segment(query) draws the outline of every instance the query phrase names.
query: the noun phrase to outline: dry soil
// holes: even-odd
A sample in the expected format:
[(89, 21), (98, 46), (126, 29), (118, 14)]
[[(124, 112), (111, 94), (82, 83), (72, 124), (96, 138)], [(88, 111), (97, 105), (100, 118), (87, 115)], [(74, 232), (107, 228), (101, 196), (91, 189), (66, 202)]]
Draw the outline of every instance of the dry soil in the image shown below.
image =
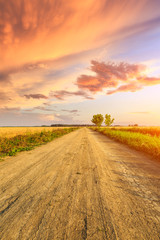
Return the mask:
[(0, 239), (7, 240), (23, 239), (21, 240), (32, 239), (45, 240), (49, 239), (90, 240), (108, 239), (133, 240), (156, 240), (160, 239), (160, 163), (156, 162), (148, 157), (121, 144), (117, 143), (98, 133), (88, 129), (83, 128), (62, 137), (29, 152), (24, 152), (19, 154), (15, 157), (10, 157), (0, 163)]

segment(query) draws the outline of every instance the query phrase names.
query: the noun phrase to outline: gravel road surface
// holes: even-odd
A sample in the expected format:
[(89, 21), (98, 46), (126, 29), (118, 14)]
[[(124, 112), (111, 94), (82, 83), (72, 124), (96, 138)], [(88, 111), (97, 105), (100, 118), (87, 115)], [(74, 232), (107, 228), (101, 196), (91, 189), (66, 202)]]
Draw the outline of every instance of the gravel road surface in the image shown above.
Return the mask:
[(99, 133), (93, 131), (86, 128), (82, 128), (42, 146), (28, 152), (23, 152), (14, 157), (9, 157), (4, 161), (0, 163), (0, 240), (13, 240), (18, 239), (25, 240), (29, 239), (44, 240), (50, 239), (61, 240), (65, 239), (74, 240), (96, 240), (107, 239), (111, 240), (115, 239), (124, 240), (160, 240), (160, 163), (126, 146), (113, 141)]

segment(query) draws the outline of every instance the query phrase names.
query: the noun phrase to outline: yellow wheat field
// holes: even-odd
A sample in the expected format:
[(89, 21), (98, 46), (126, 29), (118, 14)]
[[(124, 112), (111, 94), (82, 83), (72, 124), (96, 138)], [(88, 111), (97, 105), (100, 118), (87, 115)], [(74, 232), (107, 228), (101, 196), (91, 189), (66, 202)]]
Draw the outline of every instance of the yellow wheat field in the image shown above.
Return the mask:
[(58, 129), (58, 127), (0, 127), (0, 137), (6, 137), (8, 138), (13, 137), (17, 135), (23, 135), (39, 132), (46, 130), (44, 131), (52, 131), (54, 129)]

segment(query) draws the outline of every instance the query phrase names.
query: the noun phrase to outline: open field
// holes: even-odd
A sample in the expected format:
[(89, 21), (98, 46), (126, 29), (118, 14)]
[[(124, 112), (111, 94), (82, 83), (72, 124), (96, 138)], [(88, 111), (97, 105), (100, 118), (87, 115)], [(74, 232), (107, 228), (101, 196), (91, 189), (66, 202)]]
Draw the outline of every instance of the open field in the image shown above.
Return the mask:
[(145, 134), (148, 134), (152, 136), (160, 136), (160, 127), (111, 127), (111, 130), (118, 130), (122, 131), (133, 132)]
[(99, 133), (85, 128), (81, 128), (51, 142), (34, 149), (29, 152), (22, 152), (15, 156), (13, 161), (12, 157), (9, 157), (4, 161), (0, 163), (0, 240), (29, 240), (33, 239), (38, 240), (56, 239), (63, 240), (100, 240), (104, 239), (115, 240), (160, 240), (160, 230), (159, 226), (160, 218), (160, 164), (152, 159), (124, 145), (114, 141)]
[(36, 146), (52, 141), (55, 138), (59, 137), (63, 135), (71, 132), (77, 129), (77, 128), (49, 128), (45, 128), (41, 127), (37, 128), (13, 128), (15, 127), (7, 129), (9, 130), (0, 128), (1, 133), (0, 138), (0, 158), (10, 155), (9, 156), (15, 155), (18, 152), (23, 151), (27, 151), (32, 149)]
[(6, 137), (8, 138), (13, 137), (19, 135), (26, 135), (36, 133), (43, 131), (52, 131), (54, 129), (58, 129), (67, 128), (65, 127), (0, 127), (0, 137)]
[(113, 139), (122, 143), (126, 144), (131, 147), (135, 148), (137, 150), (142, 151), (148, 154), (149, 154), (155, 158), (160, 160), (160, 127), (154, 128), (156, 127), (122, 127), (112, 128), (103, 127), (99, 128), (91, 128), (94, 130), (100, 132)]

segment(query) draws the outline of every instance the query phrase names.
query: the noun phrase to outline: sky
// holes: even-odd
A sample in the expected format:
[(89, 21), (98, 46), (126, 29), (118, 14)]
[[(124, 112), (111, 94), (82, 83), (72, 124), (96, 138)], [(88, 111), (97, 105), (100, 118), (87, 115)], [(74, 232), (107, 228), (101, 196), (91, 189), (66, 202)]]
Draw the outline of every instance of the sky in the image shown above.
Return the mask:
[(83, 1), (69, 0), (0, 0), (0, 126), (35, 126), (57, 124), (90, 124), (93, 115), (100, 113), (104, 115), (109, 114), (115, 118), (114, 124), (119, 125), (140, 124), (138, 125), (160, 126), (160, 0), (143, 0), (139, 1), (131, 0), (87, 0)]

